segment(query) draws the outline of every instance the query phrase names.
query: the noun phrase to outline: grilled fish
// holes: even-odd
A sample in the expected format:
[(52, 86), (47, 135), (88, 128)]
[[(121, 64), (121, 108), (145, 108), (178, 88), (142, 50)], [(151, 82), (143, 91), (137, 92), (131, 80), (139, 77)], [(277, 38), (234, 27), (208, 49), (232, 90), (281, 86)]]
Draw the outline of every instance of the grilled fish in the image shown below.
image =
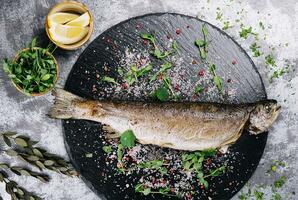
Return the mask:
[(106, 125), (115, 133), (110, 136), (120, 136), (120, 134), (129, 129), (133, 131), (138, 141), (143, 144), (152, 144), (175, 149), (193, 151), (214, 148), (224, 148), (234, 143), (241, 135), (245, 128), (252, 134), (259, 134), (268, 130), (268, 129), (276, 119), (278, 115), (280, 107), (275, 100), (268, 100), (254, 103), (254, 104), (231, 105), (211, 103), (177, 103), (173, 102), (163, 103), (157, 103), (109, 101), (96, 101), (84, 99), (61, 89), (56, 89), (53, 93), (55, 97), (55, 102), (48, 115), (53, 118), (66, 119), (79, 119), (95, 121)]

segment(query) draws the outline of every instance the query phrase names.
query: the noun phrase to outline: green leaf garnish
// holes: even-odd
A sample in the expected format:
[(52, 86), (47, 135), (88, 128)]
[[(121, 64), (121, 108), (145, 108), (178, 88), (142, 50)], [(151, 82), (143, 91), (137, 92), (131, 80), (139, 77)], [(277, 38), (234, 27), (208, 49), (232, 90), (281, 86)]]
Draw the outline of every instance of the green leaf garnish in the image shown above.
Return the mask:
[(249, 34), (252, 34), (252, 27), (250, 27), (246, 28), (242, 26), (241, 29), (241, 31), (239, 33), (240, 37), (246, 39), (248, 38)]
[(222, 94), (224, 94), (223, 85), (223, 81), (221, 77), (216, 74), (216, 67), (213, 63), (211, 66), (210, 64), (209, 70), (213, 75), (213, 80), (214, 84), (216, 87), (221, 93)]
[(155, 92), (156, 93), (154, 93), (158, 100), (162, 101), (166, 101), (169, 97), (169, 94), (167, 88), (163, 87), (158, 88)]
[(126, 147), (130, 148), (134, 146), (135, 146), (135, 144), (136, 138), (132, 130), (126, 130), (125, 132), (121, 134), (120, 139), (121, 145), (124, 147)]
[(203, 34), (203, 39), (197, 39), (195, 40), (195, 44), (199, 49), (199, 53), (202, 60), (203, 58), (203, 60), (207, 58), (207, 52), (208, 40), (207, 42), (208, 31), (204, 24), (201, 29), (201, 30)]
[(281, 176), (279, 179), (274, 182), (275, 189), (276, 188), (280, 188), (284, 185), (286, 181), (286, 177), (285, 176)]
[(259, 50), (260, 46), (256, 44), (258, 43), (255, 42), (251, 44), (250, 47), (251, 51), (253, 52), (253, 56), (256, 57), (258, 57), (262, 55), (263, 53), (262, 54)]
[(139, 69), (137, 67), (135, 63), (130, 66), (130, 70), (126, 75), (125, 79), (128, 84), (128, 85), (132, 85), (134, 83), (138, 81), (138, 78), (147, 74), (152, 70), (152, 66), (151, 64), (147, 64), (147, 65)]
[(109, 153), (113, 152), (112, 151), (112, 147), (110, 146), (103, 146), (102, 148), (104, 152)]
[(116, 82), (114, 78), (106, 76), (104, 76), (102, 80), (102, 81), (110, 83), (117, 85), (120, 84)]
[(200, 85), (197, 85), (195, 88), (194, 92), (197, 94), (199, 94), (203, 92), (204, 91), (204, 87)]
[(150, 82), (151, 82), (157, 79), (157, 78), (160, 74), (167, 73), (167, 72), (172, 66), (172, 64), (168, 62), (166, 62), (166, 63), (162, 65), (160, 70), (151, 77)]
[(254, 191), (254, 195), (256, 199), (257, 200), (264, 200), (264, 193), (256, 190)]

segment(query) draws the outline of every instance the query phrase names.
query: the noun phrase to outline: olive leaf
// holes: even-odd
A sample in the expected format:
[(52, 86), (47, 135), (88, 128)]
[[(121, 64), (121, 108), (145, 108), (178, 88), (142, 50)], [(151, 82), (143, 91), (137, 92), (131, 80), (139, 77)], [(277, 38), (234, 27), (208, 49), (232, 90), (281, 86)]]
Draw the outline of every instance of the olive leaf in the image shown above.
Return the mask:
[(27, 147), (28, 145), (27, 141), (22, 138), (18, 137), (14, 139), (15, 143), (19, 146), (23, 147)]

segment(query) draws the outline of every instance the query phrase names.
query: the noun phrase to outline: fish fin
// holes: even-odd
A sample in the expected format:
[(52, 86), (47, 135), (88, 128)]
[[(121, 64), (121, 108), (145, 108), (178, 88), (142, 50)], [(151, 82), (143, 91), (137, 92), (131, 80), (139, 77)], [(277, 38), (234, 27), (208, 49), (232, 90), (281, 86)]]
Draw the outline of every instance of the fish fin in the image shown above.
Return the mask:
[(109, 133), (106, 134), (108, 138), (113, 138), (111, 139), (116, 138), (117, 138), (121, 136), (121, 133), (120, 133), (116, 130), (112, 128), (112, 127), (108, 125), (104, 125), (102, 129), (107, 132)]
[(77, 96), (60, 88), (55, 88), (52, 93), (52, 94), (55, 98), (54, 100), (54, 104), (50, 109), (48, 116), (52, 118), (64, 119), (68, 119), (73, 117), (73, 109), (71, 105), (74, 100), (83, 100), (83, 98)]
[(224, 154), (227, 153), (229, 146), (230, 145), (225, 145), (219, 148), (219, 150), (220, 152)]

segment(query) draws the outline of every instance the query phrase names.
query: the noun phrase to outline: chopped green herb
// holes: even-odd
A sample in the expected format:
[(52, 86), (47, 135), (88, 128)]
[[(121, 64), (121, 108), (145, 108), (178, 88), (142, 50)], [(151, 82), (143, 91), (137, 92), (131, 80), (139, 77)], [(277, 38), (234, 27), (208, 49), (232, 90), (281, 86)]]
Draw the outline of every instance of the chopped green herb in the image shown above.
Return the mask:
[(271, 66), (276, 67), (276, 63), (273, 55), (271, 54), (270, 54), (265, 57), (265, 61), (266, 65), (270, 65)]
[(250, 47), (251, 51), (253, 52), (253, 56), (256, 57), (258, 57), (262, 55), (263, 53), (262, 54), (259, 50), (260, 46), (256, 44), (258, 43), (255, 42), (251, 44)]
[(256, 190), (254, 191), (254, 195), (256, 199), (257, 200), (264, 200), (264, 193)]
[(122, 160), (123, 156), (123, 148), (122, 144), (118, 144), (117, 152), (117, 156), (118, 164), (121, 166), (117, 168), (123, 168), (123, 164)]
[(216, 74), (216, 66), (213, 64), (209, 67), (209, 71), (213, 74), (213, 80), (214, 84), (216, 87), (221, 93), (222, 94), (224, 94), (223, 85), (223, 81), (221, 77)]
[(240, 200), (247, 200), (247, 199), (246, 195), (242, 193), (239, 197)]
[(170, 78), (165, 74), (164, 76), (163, 74), (163, 82), (165, 86), (169, 91), (170, 89), (170, 91), (172, 94), (173, 96), (175, 94), (172, 87), (172, 83)]
[(201, 29), (201, 30), (203, 34), (203, 39), (197, 39), (195, 40), (195, 44), (199, 49), (200, 56), (203, 60), (207, 58), (207, 54), (208, 50), (207, 52), (208, 40), (207, 42), (208, 31), (204, 24)]
[(156, 80), (159, 75), (167, 72), (172, 66), (172, 64), (168, 62), (166, 62), (166, 63), (162, 65), (160, 70), (151, 77), (150, 82), (154, 81), (155, 80)]
[(229, 21), (225, 21), (224, 24), (224, 25), (222, 29), (222, 30), (226, 30), (232, 27), (233, 26), (231, 26)]
[(239, 33), (240, 37), (243, 38), (247, 39), (250, 33), (251, 35), (252, 33), (252, 27), (245, 28), (243, 25), (241, 28), (241, 31)]
[(265, 31), (265, 26), (264, 25), (260, 20), (259, 25), (263, 31), (264, 29)]
[(92, 153), (89, 153), (85, 154), (85, 157), (88, 158), (92, 158), (93, 156), (93, 154)]
[(152, 44), (154, 48), (153, 52), (150, 53), (157, 58), (162, 60), (163, 59), (174, 53), (178, 51), (177, 42), (175, 41), (173, 41), (172, 46), (172, 50), (170, 51), (166, 51), (162, 52), (158, 47), (156, 44), (156, 40), (154, 36), (149, 34), (141, 34), (141, 37), (146, 40), (149, 40), (151, 44)]
[(127, 80), (128, 85), (132, 85), (133, 83), (137, 82), (139, 77), (143, 76), (150, 72), (152, 70), (152, 66), (151, 64), (147, 64), (147, 65), (139, 69), (137, 67), (135, 63), (130, 66), (130, 70), (127, 74), (125, 78), (126, 82)]
[(197, 94), (199, 94), (203, 92), (204, 91), (204, 87), (200, 85), (198, 85), (195, 87), (195, 91), (193, 91)]
[(113, 152), (112, 151), (112, 147), (110, 146), (103, 146), (102, 148), (104, 152), (109, 153)]
[(223, 13), (219, 11), (217, 11), (216, 14), (216, 20), (222, 21), (222, 19)]
[(114, 78), (106, 76), (104, 76), (102, 80), (102, 81), (114, 84), (118, 85), (119, 83), (116, 82)]
[(169, 94), (167, 88), (165, 88), (164, 86), (159, 88), (155, 91), (154, 96), (158, 98), (157, 99), (161, 101), (165, 101), (169, 98)]
[(136, 138), (132, 130), (126, 130), (125, 132), (121, 134), (120, 139), (121, 145), (124, 147), (126, 147), (130, 148), (134, 146), (135, 146), (135, 144)]
[(279, 179), (274, 182), (275, 189), (276, 188), (280, 188), (284, 185), (286, 181), (286, 177), (285, 176), (281, 176)]
[(270, 82), (274, 81), (273, 80), (273, 79), (278, 78), (282, 76), (287, 72), (288, 72), (287, 68), (285, 69), (281, 68), (283, 69), (277, 69), (273, 71), (273, 73), (270, 78)]
[(139, 183), (135, 187), (135, 192), (140, 193), (141, 193), (146, 196), (150, 194), (160, 194), (168, 196), (176, 196), (174, 195), (169, 194), (170, 190), (171, 191), (169, 187), (161, 188), (157, 191), (152, 191), (152, 189), (148, 187), (144, 187), (144, 185)]
[(271, 200), (282, 200), (282, 198), (280, 194), (275, 192), (276, 193), (273, 193)]
[(167, 172), (167, 170), (164, 166), (163, 168), (164, 162), (165, 161), (159, 160), (153, 160), (151, 161), (143, 162), (137, 165), (139, 166), (137, 167), (149, 169), (154, 169), (158, 171), (162, 174), (166, 174)]
[(210, 176), (214, 177), (218, 176), (222, 174), (226, 171), (226, 165), (224, 165), (220, 167), (213, 170), (210, 170), (209, 175), (206, 175), (205, 178)]

